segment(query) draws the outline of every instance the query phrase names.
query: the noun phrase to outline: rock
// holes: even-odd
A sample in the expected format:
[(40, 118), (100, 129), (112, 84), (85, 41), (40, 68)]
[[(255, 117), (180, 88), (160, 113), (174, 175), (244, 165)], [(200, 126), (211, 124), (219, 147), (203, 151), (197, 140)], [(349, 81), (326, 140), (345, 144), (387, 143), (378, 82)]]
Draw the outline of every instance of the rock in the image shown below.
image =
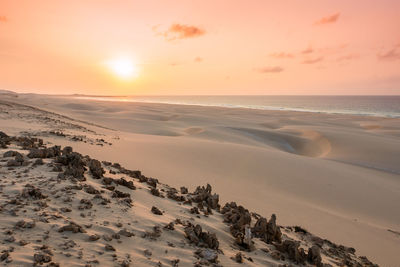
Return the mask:
[(199, 209), (196, 207), (194, 207), (190, 209), (190, 213), (193, 214), (200, 214)]
[(52, 260), (51, 256), (43, 253), (35, 253), (34, 256), (34, 260), (35, 264), (37, 264), (41, 265), (41, 264), (50, 262)]
[(105, 246), (105, 250), (108, 251), (116, 251), (116, 250), (112, 245), (106, 244)]
[(118, 190), (115, 190), (112, 195), (113, 198), (130, 198), (130, 194), (129, 193), (125, 193)]
[(154, 178), (147, 178), (147, 184), (155, 188), (157, 187), (158, 180)]
[(152, 256), (152, 252), (150, 250), (146, 249), (145, 251), (144, 249), (144, 255), (147, 257), (151, 257)]
[(123, 260), (120, 264), (121, 267), (129, 267), (130, 266), (130, 262), (127, 260)]
[(114, 181), (116, 184), (124, 186), (132, 190), (136, 190), (136, 188), (133, 182), (134, 181), (128, 181), (123, 178), (118, 179), (114, 180)]
[(88, 184), (84, 185), (84, 189), (86, 193), (87, 192), (89, 194), (100, 194), (100, 192), (92, 186), (90, 185), (86, 185)]
[(94, 178), (99, 179), (103, 177), (103, 175), (105, 172), (101, 165), (100, 161), (93, 159), (91, 159), (89, 163), (89, 169)]
[(215, 250), (209, 249), (205, 248), (207, 249), (201, 249), (196, 251), (195, 254), (209, 262), (214, 263), (216, 263), (218, 258), (218, 254)]
[(107, 177), (103, 177), (103, 179), (102, 180), (104, 185), (111, 185), (114, 181), (114, 179), (112, 178)]
[(257, 237), (265, 240), (266, 242), (267, 238), (267, 226), (268, 222), (266, 218), (262, 217), (260, 217), (255, 224), (252, 230), (252, 232), (254, 235), (254, 237)]
[(15, 226), (18, 228), (34, 228), (35, 226), (35, 222), (33, 221), (29, 221), (21, 220), (17, 222)]
[(96, 241), (100, 239), (100, 236), (98, 234), (94, 234), (89, 236), (89, 241)]
[(69, 231), (75, 233), (86, 233), (86, 231), (83, 227), (79, 225), (74, 222), (70, 222), (69, 225), (64, 226), (59, 229), (58, 232), (62, 232)]
[(18, 153), (20, 152), (14, 151), (8, 151), (4, 153), (3, 156), (4, 157), (14, 157), (18, 155), (22, 157), (22, 154)]
[(267, 242), (270, 243), (274, 241), (280, 243), (281, 241), (281, 237), (282, 235), (279, 226), (276, 225), (276, 215), (274, 214), (272, 214), (270, 220), (268, 221), (267, 228)]
[(191, 224), (187, 226), (184, 229), (186, 237), (190, 242), (195, 244), (196, 245), (200, 246), (200, 245), (211, 249), (215, 249), (217, 250), (219, 246), (219, 242), (215, 234), (214, 233), (204, 232), (202, 231), (202, 227), (199, 225), (194, 226)]
[(60, 155), (61, 153), (61, 147), (59, 146), (52, 146), (54, 147), (46, 148), (35, 148), (31, 149), (27, 156), (27, 157), (32, 158), (52, 158)]
[(4, 251), (0, 256), (0, 260), (1, 262), (6, 260), (9, 256), (10, 255), (8, 251)]
[(33, 164), (33, 166), (45, 165), (44, 164), (43, 159), (39, 158), (38, 160), (37, 158)]
[(78, 208), (79, 210), (86, 209), (91, 209), (93, 205), (91, 201), (92, 200), (86, 199), (81, 199), (80, 201), (81, 205), (80, 204)]
[(287, 253), (288, 254), (288, 258), (293, 261), (297, 264), (304, 264), (307, 258), (306, 254), (302, 248), (299, 248), (300, 244), (299, 242), (292, 240), (287, 239), (281, 244), (276, 246), (279, 251), (283, 253)]
[(125, 229), (123, 229), (119, 231), (118, 234), (126, 237), (131, 237), (135, 235), (135, 234)]
[(72, 153), (73, 152), (73, 148), (69, 146), (65, 146), (67, 147), (64, 147), (62, 151), (62, 155), (68, 155)]
[(181, 194), (188, 194), (188, 189), (187, 188), (182, 186), (180, 189)]
[(152, 195), (157, 196), (159, 197), (160, 195), (160, 191), (159, 190), (155, 188), (151, 188), (150, 192), (151, 192)]
[(41, 190), (29, 184), (27, 184), (23, 190), (21, 194), (21, 197), (26, 198), (39, 199), (43, 199), (47, 198), (47, 196), (41, 193)]
[(309, 248), (308, 252), (307, 257), (308, 262), (317, 266), (318, 267), (322, 266), (322, 259), (320, 254), (320, 250), (318, 246), (314, 245), (313, 246)]
[(70, 176), (75, 178), (79, 180), (80, 181), (84, 181), (86, 180), (84, 176), (85, 170), (86, 172), (85, 165), (86, 165), (81, 154), (74, 152), (72, 152), (61, 156), (57, 156), (55, 160), (55, 163), (60, 163), (64, 165), (65, 166), (67, 166), (64, 172), (64, 176)]
[(151, 212), (154, 214), (159, 215), (163, 215), (162, 211), (160, 211), (157, 207), (153, 206), (151, 209)]
[(238, 252), (233, 258), (233, 260), (237, 262), (238, 263), (243, 263), (243, 258), (242, 253)]
[(201, 188), (200, 186), (196, 188), (195, 192), (191, 195), (191, 199), (196, 203), (206, 203), (208, 207), (212, 209), (216, 209), (218, 206), (219, 199), (219, 195), (217, 194), (211, 194), (212, 190), (211, 184), (210, 186), (208, 183), (206, 187), (202, 186)]
[(23, 165), (19, 162), (13, 159), (11, 161), (10, 159), (7, 163), (7, 167), (18, 167)]
[(175, 226), (174, 222), (170, 222), (170, 223), (164, 226), (164, 229), (171, 230), (175, 230), (174, 224)]

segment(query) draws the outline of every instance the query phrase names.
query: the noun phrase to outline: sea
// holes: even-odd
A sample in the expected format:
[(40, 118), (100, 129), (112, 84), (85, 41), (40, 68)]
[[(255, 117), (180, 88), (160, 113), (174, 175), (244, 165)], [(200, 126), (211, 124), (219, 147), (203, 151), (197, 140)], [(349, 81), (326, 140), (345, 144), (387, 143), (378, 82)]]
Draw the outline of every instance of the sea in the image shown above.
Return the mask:
[(280, 110), (310, 112), (322, 113), (343, 114), (400, 118), (400, 95), (388, 96), (303, 96), (251, 95), (216, 95), (210, 96), (200, 95), (198, 96), (138, 96), (116, 97), (92, 96), (75, 96), (81, 99), (89, 99), (107, 101), (139, 102), (146, 103), (157, 103), (187, 105), (210, 106), (232, 108), (242, 108), (266, 110)]

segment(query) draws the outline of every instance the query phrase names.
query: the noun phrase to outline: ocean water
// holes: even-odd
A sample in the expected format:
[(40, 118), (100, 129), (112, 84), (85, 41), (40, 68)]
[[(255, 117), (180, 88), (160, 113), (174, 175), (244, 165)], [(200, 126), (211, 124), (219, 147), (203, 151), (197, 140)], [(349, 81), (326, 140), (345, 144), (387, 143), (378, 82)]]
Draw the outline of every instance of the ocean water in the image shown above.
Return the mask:
[(243, 108), (269, 110), (282, 110), (311, 112), (341, 114), (345, 114), (386, 117), (400, 118), (400, 95), (396, 96), (269, 96), (263, 95), (261, 96), (142, 96), (120, 97), (87, 97), (79, 96), (78, 98), (102, 100), (107, 101), (141, 102), (189, 105), (212, 106), (235, 108)]

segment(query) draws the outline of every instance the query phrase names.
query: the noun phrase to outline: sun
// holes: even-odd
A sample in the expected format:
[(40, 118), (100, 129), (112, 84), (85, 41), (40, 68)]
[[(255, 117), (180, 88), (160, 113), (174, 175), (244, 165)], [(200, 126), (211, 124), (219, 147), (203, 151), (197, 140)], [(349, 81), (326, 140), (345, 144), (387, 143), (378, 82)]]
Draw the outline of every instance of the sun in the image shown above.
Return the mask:
[(109, 68), (114, 74), (120, 78), (125, 79), (137, 78), (139, 73), (138, 67), (137, 64), (135, 64), (133, 60), (128, 58), (117, 58), (111, 60), (107, 62), (107, 64)]

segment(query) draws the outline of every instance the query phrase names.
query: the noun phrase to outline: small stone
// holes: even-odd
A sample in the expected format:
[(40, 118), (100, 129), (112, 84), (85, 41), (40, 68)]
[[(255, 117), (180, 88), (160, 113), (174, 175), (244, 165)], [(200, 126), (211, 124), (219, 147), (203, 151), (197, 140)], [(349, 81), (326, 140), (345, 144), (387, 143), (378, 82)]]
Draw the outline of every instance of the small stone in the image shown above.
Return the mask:
[(163, 214), (157, 207), (153, 206), (151, 209), (151, 212), (154, 214), (159, 215), (163, 215)]

